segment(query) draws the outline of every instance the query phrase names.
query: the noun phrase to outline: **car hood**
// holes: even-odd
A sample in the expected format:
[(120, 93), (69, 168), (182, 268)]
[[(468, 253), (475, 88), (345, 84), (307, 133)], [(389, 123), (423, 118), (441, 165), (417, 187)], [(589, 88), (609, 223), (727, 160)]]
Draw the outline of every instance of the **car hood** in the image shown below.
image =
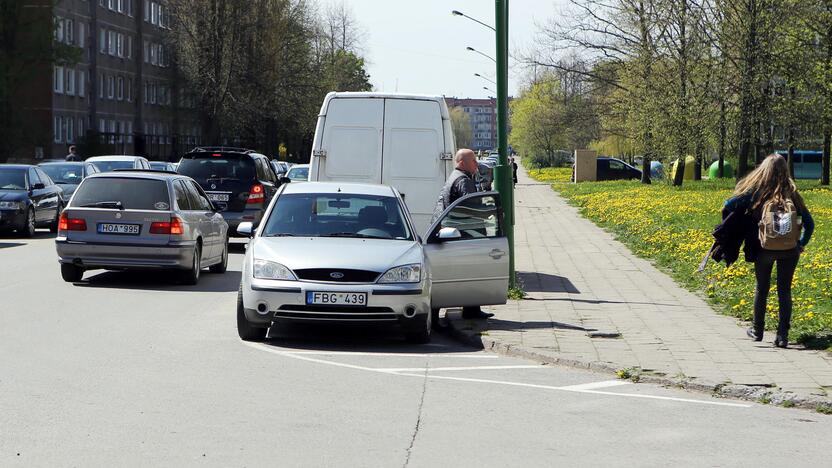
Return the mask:
[(28, 195), (27, 191), (23, 190), (0, 190), (0, 201), (22, 201), (27, 199)]
[(328, 268), (356, 269), (383, 272), (393, 267), (405, 264), (422, 263), (422, 246), (414, 241), (378, 239), (287, 237), (277, 237), (271, 238), (261, 237), (256, 239), (251, 247), (253, 258), (277, 262), (291, 269)]

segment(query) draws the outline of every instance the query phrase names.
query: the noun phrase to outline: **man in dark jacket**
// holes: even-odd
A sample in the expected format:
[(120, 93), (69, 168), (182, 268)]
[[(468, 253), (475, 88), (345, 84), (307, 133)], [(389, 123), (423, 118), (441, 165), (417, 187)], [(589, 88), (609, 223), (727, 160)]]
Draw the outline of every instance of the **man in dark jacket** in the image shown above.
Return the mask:
[[(449, 205), (458, 199), (478, 191), (474, 178), (478, 170), (478, 166), (475, 153), (469, 149), (459, 149), (454, 158), (455, 168), (442, 189), (434, 211), (432, 222), (436, 221)], [(463, 307), (462, 318), (471, 319), (482, 319), (492, 317), (492, 313), (483, 312), (479, 306)], [(433, 324), (438, 327), (438, 310), (434, 310)]]

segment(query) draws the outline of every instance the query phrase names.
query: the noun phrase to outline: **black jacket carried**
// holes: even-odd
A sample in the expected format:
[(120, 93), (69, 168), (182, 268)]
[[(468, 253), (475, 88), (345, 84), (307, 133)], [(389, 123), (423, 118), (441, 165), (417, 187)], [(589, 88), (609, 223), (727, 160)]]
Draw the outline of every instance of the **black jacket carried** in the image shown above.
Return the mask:
[(739, 259), (740, 246), (744, 245), (743, 250), (746, 262), (754, 262), (761, 248), (758, 236), (758, 223), (753, 214), (747, 211), (731, 210), (723, 207), (722, 214), (722, 222), (713, 230), (714, 243), (700, 265), (699, 271), (703, 270), (709, 257), (717, 262), (724, 261), (728, 267)]

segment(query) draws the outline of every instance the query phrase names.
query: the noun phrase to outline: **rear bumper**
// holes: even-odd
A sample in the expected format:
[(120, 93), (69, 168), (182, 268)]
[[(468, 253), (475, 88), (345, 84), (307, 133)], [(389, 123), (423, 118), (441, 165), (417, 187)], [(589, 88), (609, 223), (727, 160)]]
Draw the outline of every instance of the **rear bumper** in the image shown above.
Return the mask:
[(229, 226), (229, 237), (243, 237), (237, 234), (237, 228), (241, 222), (252, 222), (255, 227), (257, 227), (263, 216), (263, 209), (257, 208), (259, 209), (247, 209), (243, 211), (235, 212), (237, 211), (228, 211), (220, 212), (223, 218)]
[(193, 263), (194, 241), (186, 241), (162, 245), (154, 245), (150, 246), (140, 245), (100, 243), (89, 243), (68, 241), (60, 236), (56, 241), (56, 248), (59, 258), (59, 262), (63, 264), (75, 264), (86, 269), (143, 269), (174, 268), (185, 269), (190, 268)]

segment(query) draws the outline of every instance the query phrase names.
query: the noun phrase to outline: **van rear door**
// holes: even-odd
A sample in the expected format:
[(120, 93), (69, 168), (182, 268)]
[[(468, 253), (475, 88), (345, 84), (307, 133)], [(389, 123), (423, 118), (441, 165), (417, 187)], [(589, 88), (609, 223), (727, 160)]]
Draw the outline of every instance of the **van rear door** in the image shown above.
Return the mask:
[(322, 138), (319, 147), (327, 151), (326, 157), (314, 158), (319, 164), (313, 164), (310, 180), (327, 181), (346, 181), (377, 184), (382, 182), (382, 144), (384, 105), (384, 99), (372, 98), (332, 98), (329, 103), (326, 112)]
[(426, 100), (400, 99), (386, 99), (384, 114), (384, 156), (381, 183), (395, 187), (403, 196), (420, 234), (424, 233), (428, 226), (437, 200), (446, 178), (445, 161), (440, 158), (445, 151), (441, 109), (438, 102)]

